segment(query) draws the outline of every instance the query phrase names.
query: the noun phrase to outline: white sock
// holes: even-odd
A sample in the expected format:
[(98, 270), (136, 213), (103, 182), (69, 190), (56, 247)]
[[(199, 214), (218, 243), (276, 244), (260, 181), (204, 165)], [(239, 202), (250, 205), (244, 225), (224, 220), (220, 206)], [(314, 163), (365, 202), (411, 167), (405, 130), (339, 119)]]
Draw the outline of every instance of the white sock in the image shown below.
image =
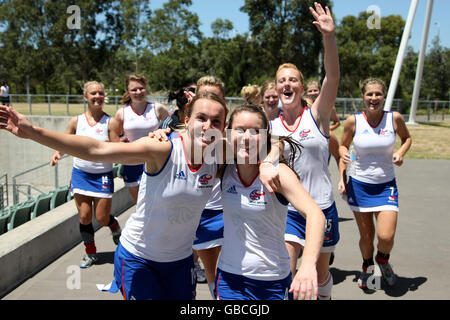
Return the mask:
[(209, 290), (211, 295), (214, 301), (215, 299), (216, 301), (216, 298), (214, 294), (215, 284), (215, 282), (209, 282), (208, 285)]
[(328, 272), (328, 275), (325, 281), (322, 283), (318, 285), (318, 300), (331, 300), (331, 296), (333, 284), (333, 278), (330, 272)]

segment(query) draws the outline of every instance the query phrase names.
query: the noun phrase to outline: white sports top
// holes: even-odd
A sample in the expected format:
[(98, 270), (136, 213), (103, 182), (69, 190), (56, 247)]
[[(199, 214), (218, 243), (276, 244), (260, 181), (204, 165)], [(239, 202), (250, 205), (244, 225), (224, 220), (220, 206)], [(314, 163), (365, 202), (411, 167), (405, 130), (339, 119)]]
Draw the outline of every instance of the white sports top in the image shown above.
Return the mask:
[[(105, 113), (100, 121), (91, 126), (88, 122), (87, 118), (86, 113), (82, 114), (77, 116), (77, 120), (76, 135), (85, 136), (93, 138), (100, 141), (109, 141), (109, 133), (108, 129), (109, 123), (111, 117)], [(89, 173), (103, 173), (111, 171), (113, 167), (112, 163), (104, 162), (95, 162), (89, 161), (74, 157), (73, 160), (73, 166), (76, 168)]]
[(131, 105), (128, 105), (123, 108), (123, 128), (125, 136), (131, 141), (137, 140), (148, 135), (148, 133), (157, 129), (159, 125), (159, 120), (157, 116), (156, 111), (155, 104), (148, 102), (144, 113), (140, 115), (136, 113)]
[[(292, 131), (287, 128), (282, 115), (271, 121), (272, 133), (278, 136), (289, 136), (300, 143), (303, 147), (301, 150), (301, 155), (295, 159), (294, 168), (300, 179), (301, 183), (321, 209), (329, 208), (333, 204), (334, 200), (332, 188), (332, 184), (328, 167), (329, 157), (329, 137), (324, 135), (320, 130), (312, 115), (310, 107), (304, 109), (298, 125), (296, 129)], [(291, 152), (290, 146), (285, 142), (284, 156), (287, 160)], [(289, 210), (296, 211), (293, 206), (289, 203)]]
[(244, 276), (252, 279), (272, 281), (286, 278), (290, 274), (289, 258), (284, 239), (287, 215), (286, 206), (281, 204), (276, 195), (270, 195), (257, 176), (251, 184), (247, 186), (241, 181), (236, 166), (233, 164), (226, 167), (222, 183), (222, 195), (224, 210), (223, 216), (224, 224), (224, 240), (218, 264), (219, 268), (227, 272)]
[(367, 183), (377, 184), (392, 181), (395, 177), (394, 167), (392, 161), (392, 157), (394, 150), (396, 138), (396, 134), (393, 119), (393, 112), (385, 112), (380, 122), (376, 127), (372, 127), (368, 122), (364, 113), (355, 114), (355, 132), (353, 142), (358, 158), (355, 165), (356, 173), (355, 179)]
[(1, 96), (6, 97), (8, 97), (9, 93), (9, 87), (7, 86), (2, 86), (0, 87), (2, 91), (3, 90), (2, 94), (1, 95)]
[(194, 171), (187, 161), (183, 138), (175, 132), (169, 138), (172, 144), (171, 152), (164, 166), (158, 174), (150, 174), (144, 171), (140, 185), (136, 210), (129, 218), (119, 240), (126, 250), (139, 257), (158, 262), (171, 262), (181, 260), (193, 254), (192, 247), (202, 211), (211, 195), (213, 184), (217, 169), (217, 164), (209, 164), (203, 163), (201, 167)]

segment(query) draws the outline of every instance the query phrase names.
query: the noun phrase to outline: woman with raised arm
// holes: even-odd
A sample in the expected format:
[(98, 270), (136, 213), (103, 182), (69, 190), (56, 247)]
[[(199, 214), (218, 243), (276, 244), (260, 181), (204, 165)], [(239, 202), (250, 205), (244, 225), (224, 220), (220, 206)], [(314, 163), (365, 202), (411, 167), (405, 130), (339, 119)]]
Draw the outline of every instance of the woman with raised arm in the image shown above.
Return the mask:
[[(74, 198), (75, 202), (80, 218), (80, 223), (79, 228), (86, 252), (80, 263), (80, 268), (88, 268), (98, 260), (97, 251), (94, 236), (94, 228), (92, 224), (93, 211), (97, 221), (103, 226), (108, 226), (111, 230), (114, 243), (117, 245), (121, 234), (121, 229), (117, 219), (110, 214), (114, 189), (114, 181), (111, 163), (100, 161), (88, 161), (75, 157), (73, 160), (73, 168), (70, 185), (70, 191)], [(84, 97), (88, 106), (87, 110), (82, 114), (72, 118), (69, 122), (66, 130), (66, 134), (88, 136), (101, 141), (119, 141), (119, 138), (111, 128), (113, 119), (107, 114), (103, 110), (105, 95), (103, 84), (92, 80), (84, 85)], [(50, 165), (54, 166), (63, 155), (64, 153), (60, 151), (55, 151), (51, 158)]]
[(59, 133), (32, 125), (27, 118), (11, 108), (0, 106), (0, 121), (1, 127), (22, 138), (28, 138), (52, 148), (91, 161), (106, 161), (131, 165), (145, 163), (145, 170), (141, 181), (136, 212), (131, 214), (123, 231), (115, 253), (114, 274), (115, 278), (110, 291), (116, 291), (120, 288), (125, 299), (193, 299), (195, 295), (195, 279), (192, 275), (193, 271), (192, 245), (201, 213), (211, 195), (213, 186), (211, 182), (217, 171), (217, 163), (208, 164), (203, 162), (203, 151), (211, 142), (203, 136), (209, 129), (216, 129), (221, 135), (224, 129), (227, 110), (224, 102), (214, 94), (207, 94), (197, 95), (187, 112), (185, 120), (186, 130), (170, 135), (170, 141), (161, 141), (147, 137), (142, 138), (130, 143), (116, 143), (99, 141), (88, 137)]
[[(362, 271), (358, 280), (358, 286), (363, 289), (367, 289), (367, 280), (374, 271), (374, 238), (376, 233), (378, 239), (376, 261), (381, 270), (382, 276), (389, 286), (395, 286), (396, 276), (389, 263), (390, 254), (393, 247), (398, 213), (398, 193), (393, 165), (402, 166), (404, 156), (411, 146), (412, 140), (402, 115), (397, 112), (388, 112), (383, 110), (386, 87), (382, 80), (374, 78), (368, 78), (362, 82), (360, 86), (365, 108), (362, 112), (349, 116), (345, 122), (340, 148), (340, 153), (345, 164), (350, 162), (348, 151), (352, 141), (357, 154), (356, 160), (352, 162), (353, 169), (347, 183), (345, 166), (340, 167), (340, 180), (338, 188), (341, 194), (347, 194), (347, 202), (354, 215), (360, 234), (359, 246), (363, 260)], [(394, 153), (396, 134), (401, 138), (401, 147)]]
[[(294, 165), (294, 169), (299, 176), (302, 184), (324, 213), (327, 221), (323, 245), (317, 265), (319, 288), (319, 299), (331, 299), (331, 294), (333, 282), (329, 267), (330, 257), (339, 239), (338, 220), (338, 215), (332, 191), (332, 185), (328, 168), (329, 150), (330, 117), (337, 93), (340, 76), (338, 54), (335, 36), (335, 27), (330, 11), (327, 6), (324, 10), (320, 4), (314, 3), (315, 8), (309, 8), (314, 18), (313, 23), (322, 34), (324, 47), (324, 62), (326, 74), (321, 92), (310, 108), (302, 98), (304, 90), (303, 77), (299, 69), (294, 64), (281, 64), (276, 74), (277, 92), (283, 106), (283, 114), (271, 122), (273, 134), (279, 136), (290, 136), (303, 146), (301, 157), (297, 158)], [(285, 240), (291, 260), (291, 272), (295, 274), (297, 262), (301, 249), (304, 245), (306, 221), (293, 206), (289, 205)], [(291, 148), (286, 144), (284, 153), (288, 155)]]
[[(110, 290), (114, 292), (120, 289), (125, 299), (194, 299), (196, 286), (193, 266), (192, 244), (202, 211), (211, 196), (214, 180), (218, 167), (216, 162), (209, 163), (204, 161), (204, 151), (217, 139), (207, 139), (210, 130), (216, 133), (213, 137), (222, 138), (227, 113), (227, 109), (223, 100), (213, 93), (198, 93), (188, 108), (185, 120), (186, 129), (178, 133), (172, 133), (168, 141), (160, 141), (155, 138), (145, 137), (130, 143), (116, 143), (99, 141), (91, 138), (60, 133), (34, 126), (25, 116), (6, 106), (0, 106), (0, 127), (22, 138), (27, 138), (63, 152), (92, 161), (107, 161), (132, 165), (145, 162), (145, 169), (140, 187), (136, 212), (131, 215), (123, 231), (115, 254), (114, 271), (115, 279)], [(274, 184), (268, 183), (269, 189)]]

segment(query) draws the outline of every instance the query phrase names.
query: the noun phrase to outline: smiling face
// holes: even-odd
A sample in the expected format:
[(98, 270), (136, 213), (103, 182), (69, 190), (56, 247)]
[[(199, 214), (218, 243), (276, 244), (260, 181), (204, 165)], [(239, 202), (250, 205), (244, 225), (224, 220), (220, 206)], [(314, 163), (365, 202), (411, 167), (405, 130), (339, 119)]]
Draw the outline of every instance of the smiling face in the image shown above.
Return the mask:
[(96, 83), (92, 83), (86, 87), (84, 97), (87, 103), (90, 108), (97, 108), (101, 109), (104, 103), (105, 97), (105, 93), (103, 88), (100, 84)]
[(269, 89), (265, 91), (263, 98), (264, 106), (264, 110), (269, 119), (272, 119), (278, 115), (278, 105), (279, 99), (276, 91), (274, 87), (273, 89)]
[(378, 84), (367, 84), (364, 89), (363, 99), (365, 105), (366, 111), (371, 112), (376, 112), (382, 110), (383, 110), (384, 100), (384, 94), (383, 90), (382, 85)]
[(131, 80), (128, 85), (127, 90), (133, 104), (134, 103), (138, 103), (144, 101), (146, 97), (146, 88), (145, 84), (139, 81)]
[[(230, 120), (231, 138), (234, 151), (234, 156), (237, 160), (237, 163), (246, 164), (258, 164), (260, 150), (267, 138), (267, 119), (266, 121), (264, 115), (260, 110), (254, 110), (252, 106), (248, 106), (234, 112), (233, 113)], [(266, 139), (263, 141), (260, 139)], [(254, 108), (259, 108), (255, 106)]]
[(307, 85), (306, 94), (308, 96), (313, 100), (311, 101), (315, 101), (319, 95), (320, 91), (319, 87), (317, 83), (312, 83)]
[(226, 109), (225, 104), (222, 104), (218, 101), (212, 98), (210, 94), (206, 93), (204, 94), (198, 94), (194, 100), (191, 109), (185, 119), (185, 123), (193, 148), (199, 148), (199, 146), (202, 150), (215, 141), (215, 137), (221, 137), (224, 131), (226, 115)]
[(286, 67), (281, 69), (277, 72), (276, 81), (276, 88), (278, 96), (281, 100), (283, 107), (297, 106), (297, 105), (301, 104), (301, 97), (304, 91), (302, 77), (299, 71), (293, 68)]

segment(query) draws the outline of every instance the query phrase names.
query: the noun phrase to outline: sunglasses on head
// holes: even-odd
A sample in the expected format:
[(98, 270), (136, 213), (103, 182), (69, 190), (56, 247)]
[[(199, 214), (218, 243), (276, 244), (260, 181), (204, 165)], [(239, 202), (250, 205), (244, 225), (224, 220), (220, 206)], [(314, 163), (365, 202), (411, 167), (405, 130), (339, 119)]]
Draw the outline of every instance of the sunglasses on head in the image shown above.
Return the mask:
[(197, 88), (189, 87), (184, 89), (184, 90), (188, 92), (194, 93), (195, 95), (196, 89)]

